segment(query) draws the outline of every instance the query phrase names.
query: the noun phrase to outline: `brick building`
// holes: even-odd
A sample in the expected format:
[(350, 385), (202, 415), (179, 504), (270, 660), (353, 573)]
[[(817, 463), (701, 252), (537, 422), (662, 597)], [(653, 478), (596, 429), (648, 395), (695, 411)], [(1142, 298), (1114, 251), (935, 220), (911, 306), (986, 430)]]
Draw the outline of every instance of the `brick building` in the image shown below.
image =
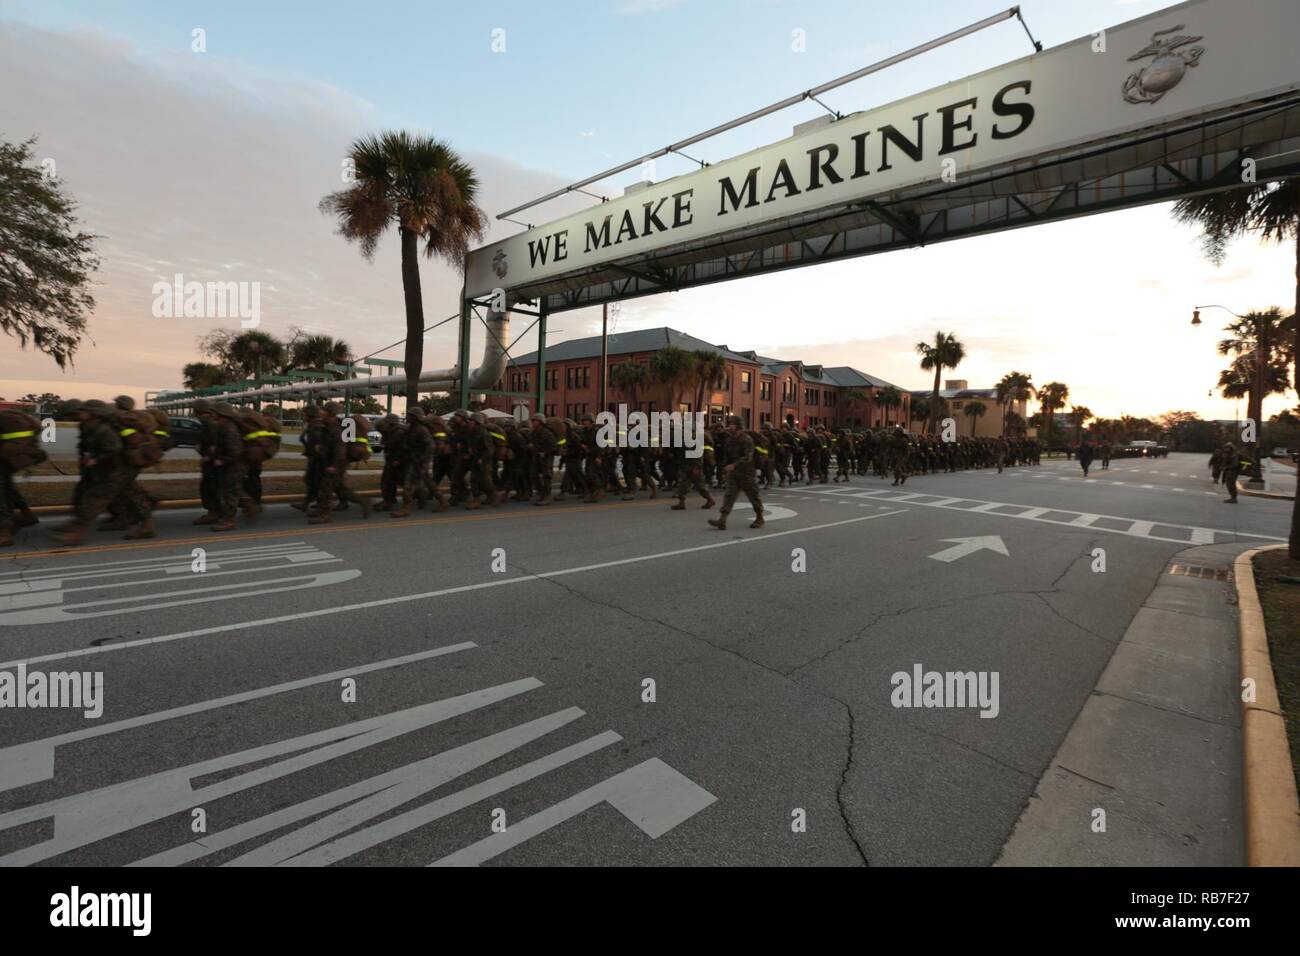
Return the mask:
[[(869, 427), (908, 422), (911, 393), (848, 366), (831, 367), (758, 355), (752, 351), (733, 351), (666, 327), (608, 335), (608, 364), (611, 374), (605, 406), (612, 411), (625, 402), (631, 410), (695, 412), (698, 397), (696, 384), (684, 383), (675, 389), (661, 383), (647, 383), (633, 396), (613, 386), (613, 368), (628, 361), (648, 366), (654, 353), (670, 345), (686, 351), (705, 350), (721, 354), (726, 364), (723, 385), (707, 393), (702, 404), (710, 420), (730, 414), (737, 414), (752, 428), (766, 422), (793, 420), (803, 427), (819, 424), (835, 426)], [(546, 354), (546, 392), (544, 414), (573, 418), (600, 411), (601, 338), (594, 336), (548, 346)], [(532, 392), (536, 387), (537, 354), (522, 355), (509, 367), (497, 387), (502, 390)], [(522, 402), (533, 412), (533, 401), (491, 395), (490, 406), (508, 412), (514, 402)], [(890, 409), (879, 398), (888, 389), (899, 395), (900, 404)]]
[[(975, 437), (997, 437), (1003, 434), (1004, 407), (999, 402), (996, 388), (974, 389), (968, 387), (968, 380), (946, 380), (939, 394), (947, 402), (949, 413), (956, 421), (957, 435), (971, 435), (973, 423)], [(1011, 402), (1011, 410), (1023, 421), (1027, 419), (1027, 400)], [(976, 417), (966, 414), (965, 407), (977, 401), (986, 408), (982, 416)], [(928, 400), (932, 395), (932, 389), (911, 391), (912, 398)], [(920, 429), (921, 423), (917, 422), (914, 427)]]

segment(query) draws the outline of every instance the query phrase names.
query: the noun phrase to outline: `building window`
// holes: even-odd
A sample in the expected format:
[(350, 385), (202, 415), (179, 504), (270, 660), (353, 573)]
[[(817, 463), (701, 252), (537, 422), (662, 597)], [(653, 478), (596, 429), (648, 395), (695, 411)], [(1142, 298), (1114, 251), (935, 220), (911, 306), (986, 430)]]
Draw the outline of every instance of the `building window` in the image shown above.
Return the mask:
[(816, 406), (819, 404), (819, 390), (814, 388), (805, 388), (805, 404)]
[(749, 429), (751, 426), (751, 409), (748, 407), (744, 407), (741, 414), (744, 429)]
[(768, 381), (764, 381), (760, 383), (760, 400), (765, 401), (770, 401), (772, 396), (772, 383)]
[(742, 371), (741, 376), (741, 393), (748, 394), (752, 392), (752, 373), (748, 371)]
[(548, 417), (556, 417), (556, 404), (548, 404), (544, 406), (544, 414)]
[(683, 402), (684, 403), (679, 403), (678, 411), (684, 415), (689, 415), (691, 411), (691, 404)]
[(731, 371), (729, 367), (724, 371), (722, 389), (725, 391), (730, 392), (731, 388)]
[(558, 388), (558, 370), (551, 368), (553, 369), (547, 369), (545, 374), (546, 384), (546, 389), (550, 390), (554, 390)]
[(834, 407), (836, 404), (836, 393), (833, 391), (826, 391), (824, 397), (825, 398), (824, 403), (826, 407)]

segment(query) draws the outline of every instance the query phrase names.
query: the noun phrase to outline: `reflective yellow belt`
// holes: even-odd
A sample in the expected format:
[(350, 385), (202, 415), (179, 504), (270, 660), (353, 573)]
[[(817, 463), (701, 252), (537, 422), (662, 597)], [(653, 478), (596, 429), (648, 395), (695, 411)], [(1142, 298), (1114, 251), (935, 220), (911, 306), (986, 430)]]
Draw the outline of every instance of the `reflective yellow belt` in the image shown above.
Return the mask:
[[(271, 431), (254, 431), (243, 436), (244, 440), (250, 440), (263, 437), (279, 437), (279, 433)], [(162, 435), (166, 433), (158, 433)]]
[(170, 437), (168, 432), (164, 430), (154, 430), (152, 434), (164, 437)]
[(496, 432), (489, 432), (490, 436), (494, 438), (498, 439), (504, 442), (506, 440), (506, 436), (504, 434)]
[(434, 433), (434, 437), (439, 438), (443, 438), (447, 437), (447, 432), (438, 432)]
[(120, 435), (123, 437), (136, 433), (136, 430), (132, 428), (128, 428), (120, 430)]
[(16, 432), (4, 433), (0, 434), (0, 440), (6, 440), (18, 438), (31, 437), (35, 435), (35, 431), (18, 431)]
[(557, 441), (557, 447), (567, 444), (567, 438), (562, 438)]
[(769, 453), (767, 448), (760, 446), (755, 445), (755, 449), (758, 453), (762, 455), (766, 455)]
[(714, 450), (713, 446), (706, 444), (704, 445), (703, 446), (703, 450), (708, 451), (712, 451)]

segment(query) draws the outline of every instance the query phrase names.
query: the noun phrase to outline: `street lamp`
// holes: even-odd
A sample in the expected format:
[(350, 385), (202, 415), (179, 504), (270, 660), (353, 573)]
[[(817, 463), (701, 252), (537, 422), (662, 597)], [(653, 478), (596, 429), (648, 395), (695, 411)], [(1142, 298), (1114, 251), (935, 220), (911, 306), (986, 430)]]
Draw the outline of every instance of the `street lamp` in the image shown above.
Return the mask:
[[(1256, 336), (1257, 340), (1254, 387), (1251, 391), (1251, 406), (1254, 406), (1253, 429), (1255, 440), (1246, 444), (1251, 451), (1252, 471), (1248, 484), (1263, 485), (1261, 450), (1259, 442), (1259, 433), (1262, 427), (1265, 368), (1268, 348), (1266, 343), (1265, 326), (1256, 321)], [(1248, 318), (1220, 305), (1209, 304), (1194, 307), (1192, 326), (1200, 325), (1200, 309), (1215, 308), (1225, 311), (1244, 321)], [(1248, 416), (1252, 412), (1248, 408)]]

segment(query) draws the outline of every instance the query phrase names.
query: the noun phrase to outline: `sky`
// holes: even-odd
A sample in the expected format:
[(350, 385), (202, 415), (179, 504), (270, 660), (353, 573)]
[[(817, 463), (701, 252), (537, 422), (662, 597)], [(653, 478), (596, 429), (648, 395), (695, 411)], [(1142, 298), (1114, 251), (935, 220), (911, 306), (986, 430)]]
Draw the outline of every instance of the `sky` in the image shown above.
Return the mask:
[[(492, 216), (518, 203), (994, 13), (999, 5), (981, 0), (929, 0), (903, 4), (858, 0), (556, 0), (552, 2), (245, 2), (0, 0), (0, 139), (38, 138), (36, 157), (51, 161), (101, 252), (89, 338), (68, 372), (10, 339), (0, 340), (0, 397), (35, 391), (87, 398), (180, 387), (180, 367), (200, 358), (195, 341), (214, 327), (212, 320), (153, 317), (153, 283), (172, 278), (260, 282), (262, 329), (284, 335), (292, 325), (344, 339), (362, 356), (402, 340), (404, 319), (396, 237), (388, 236), (368, 263), (316, 208), (321, 197), (341, 187), (341, 163), (353, 138), (393, 127), (434, 134), (452, 143), (479, 172), (484, 207)], [(1173, 222), (1167, 204), (1153, 206), (802, 269), (627, 302), (616, 310), (616, 330), (668, 325), (711, 342), (812, 363), (851, 365), (907, 388), (929, 387), (913, 346), (943, 329), (965, 342), (967, 358), (951, 376), (985, 388), (1012, 369), (1069, 384), (1072, 400), (1105, 417), (1186, 409), (1214, 418), (1234, 418), (1237, 404), (1210, 394), (1224, 361), (1213, 350), (1225, 313), (1208, 311), (1199, 330), (1189, 324), (1193, 304), (1218, 302), (1238, 312), (1294, 302), (1294, 251), (1242, 239), (1219, 268), (1204, 260), (1195, 230)], [(827, 94), (824, 101), (844, 113), (876, 106), (1025, 55), (1031, 48), (1020, 24), (1010, 21)], [(1020, 5), (1034, 36), (1049, 47), (1168, 6), (1164, 0), (1029, 0)], [(713, 162), (777, 139), (822, 111), (805, 103), (696, 146), (692, 154)], [(421, 261), (427, 322), (456, 312), (459, 277), (443, 263)], [(551, 342), (599, 332), (600, 310), (566, 312), (552, 321)], [(455, 363), (454, 322), (427, 336), (425, 367)], [(528, 215), (554, 219), (591, 201), (572, 196)], [(690, 171), (684, 159), (659, 159), (658, 179)], [(641, 175), (634, 169), (603, 184), (615, 193)], [(494, 221), (489, 241), (519, 228)], [(804, 52), (793, 50), (794, 30), (804, 31)], [(1296, 401), (1270, 399), (1266, 415)], [(193, 50), (194, 30), (203, 30), (204, 52)]]

